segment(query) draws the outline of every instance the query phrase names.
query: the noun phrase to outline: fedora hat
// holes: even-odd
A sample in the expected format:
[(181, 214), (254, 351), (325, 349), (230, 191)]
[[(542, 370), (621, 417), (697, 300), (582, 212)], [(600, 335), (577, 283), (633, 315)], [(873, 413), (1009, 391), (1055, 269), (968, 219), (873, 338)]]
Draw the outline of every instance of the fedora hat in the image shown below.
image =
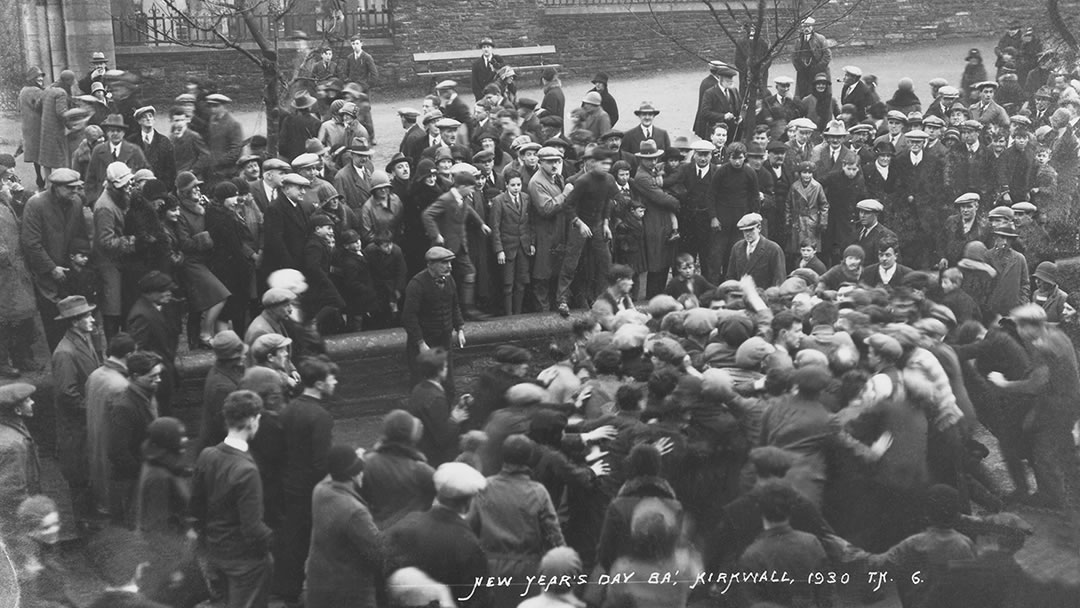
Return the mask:
[(103, 122), (99, 126), (104, 130), (111, 128), (126, 130), (127, 126), (124, 122), (123, 117), (119, 114), (109, 114)]
[(305, 89), (296, 93), (291, 103), (294, 108), (301, 109), (307, 109), (314, 105), (316, 101)]
[(88, 303), (85, 297), (80, 295), (72, 295), (61, 300), (57, 303), (57, 307), (59, 314), (54, 320), (64, 320), (80, 316), (96, 309), (96, 306)]
[(845, 136), (849, 134), (843, 121), (837, 120), (832, 120), (827, 124), (827, 128), (823, 133), (824, 136)]
[(634, 155), (639, 158), (658, 158), (664, 154), (663, 150), (658, 149), (656, 142), (653, 140), (645, 140), (640, 144), (639, 151)]
[(638, 110), (633, 111), (635, 115), (649, 114), (656, 115), (660, 113), (658, 109), (656, 109), (652, 102), (646, 101), (640, 103)]

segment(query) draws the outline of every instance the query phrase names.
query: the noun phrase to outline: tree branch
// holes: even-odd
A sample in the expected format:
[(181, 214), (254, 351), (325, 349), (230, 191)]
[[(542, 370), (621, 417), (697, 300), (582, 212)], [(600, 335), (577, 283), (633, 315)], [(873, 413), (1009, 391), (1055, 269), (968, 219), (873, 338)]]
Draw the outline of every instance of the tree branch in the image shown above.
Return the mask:
[(1068, 47), (1072, 50), (1074, 54), (1080, 52), (1080, 44), (1065, 22), (1061, 14), (1059, 4), (1059, 0), (1047, 0), (1046, 5), (1050, 22), (1055, 32)]

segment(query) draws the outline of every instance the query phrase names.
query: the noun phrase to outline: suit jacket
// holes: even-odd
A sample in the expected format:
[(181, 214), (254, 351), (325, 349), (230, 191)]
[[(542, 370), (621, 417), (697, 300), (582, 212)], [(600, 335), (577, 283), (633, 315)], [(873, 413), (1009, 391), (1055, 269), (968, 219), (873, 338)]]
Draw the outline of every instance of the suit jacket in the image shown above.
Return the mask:
[(355, 82), (361, 85), (364, 90), (368, 88), (378, 76), (378, 70), (371, 55), (365, 51), (361, 51), (360, 55), (357, 59), (351, 51), (346, 57), (343, 64), (341, 77), (346, 82)]
[(171, 186), (174, 182), (177, 173), (173, 145), (167, 137), (155, 130), (150, 145), (146, 145), (141, 132), (127, 138), (129, 142), (133, 143), (141, 149), (145, 158), (147, 165), (154, 173), (156, 178)]
[[(636, 154), (640, 149), (641, 143), (647, 139), (644, 134), (644, 130), (640, 124), (625, 133), (621, 145), (621, 150), (625, 151), (631, 154)], [(671, 141), (667, 131), (653, 126), (652, 129), (652, 138), (659, 150), (665, 150), (671, 147)]]
[(347, 206), (358, 211), (370, 197), (370, 182), (371, 172), (365, 169), (362, 176), (351, 162), (336, 173), (333, 184), (338, 193), (344, 195)]
[(444, 241), (443, 246), (453, 252), (458, 253), (463, 251), (468, 253), (468, 245), (466, 237), (466, 224), (471, 221), (479, 225), (485, 224), (483, 220), (466, 199), (460, 205), (452, 192), (448, 191), (440, 196), (428, 207), (423, 211), (422, 218), (426, 233), (430, 239), (434, 240), (441, 236)]
[(172, 140), (175, 169), (177, 173), (184, 171), (191, 171), (200, 177), (204, 176), (209, 159), (209, 150), (203, 138), (196, 132), (187, 128), (182, 135)]
[[(881, 286), (888, 287), (896, 287), (902, 284), (904, 277), (912, 271), (912, 269), (899, 263), (896, 264), (896, 268), (888, 284), (884, 283), (880, 275), (880, 263), (875, 263), (865, 267), (861, 275), (861, 282), (871, 287), (877, 287)], [(875, 257), (877, 255), (875, 250)]]
[(495, 253), (507, 252), (509, 258), (511, 254), (523, 255), (534, 242), (534, 231), (531, 219), (530, 209), (532, 202), (527, 192), (523, 191), (519, 194), (519, 203), (515, 206), (512, 202), (509, 193), (504, 192), (495, 197), (492, 202), (491, 213), (492, 243)]
[(854, 117), (856, 121), (860, 121), (866, 118), (865, 112), (867, 108), (874, 103), (873, 95), (865, 83), (859, 80), (849, 89), (845, 86), (840, 86), (840, 105), (851, 104), (855, 106), (856, 110)]
[(153, 352), (161, 356), (166, 367), (172, 368), (176, 355), (179, 335), (163, 312), (159, 310), (148, 300), (144, 297), (140, 297), (131, 308), (127, 318), (128, 331), (140, 349)]
[(284, 435), (287, 456), (282, 476), (283, 486), (287, 494), (298, 494), (310, 497), (312, 490), (328, 473), (327, 453), (331, 445), (333, 420), (321, 400), (302, 395), (288, 403), (282, 410), (279, 416)]
[(264, 251), (263, 270), (269, 273), (277, 269), (288, 268), (298, 269), (303, 262), (305, 246), (309, 231), (308, 220), (314, 209), (303, 203), (294, 206), (281, 192), (268, 208), (264, 220)]
[(814, 147), (811, 156), (811, 161), (814, 165), (814, 176), (816, 180), (820, 181), (827, 175), (835, 171), (840, 171), (845, 160), (850, 159), (857, 159), (855, 152), (846, 146), (841, 146), (835, 162), (833, 161), (831, 150), (827, 142), (824, 142)]
[(260, 211), (264, 214), (266, 213), (270, 205), (271, 201), (266, 192), (262, 180), (249, 183), (249, 187), (252, 197)]
[(760, 240), (751, 256), (747, 259), (747, 243), (743, 238), (733, 245), (726, 278), (737, 280), (745, 275), (750, 275), (758, 286), (762, 288), (777, 286), (787, 278), (783, 251), (778, 244), (760, 236)]
[(96, 201), (103, 192), (107, 166), (115, 161), (124, 162), (133, 172), (148, 167), (146, 159), (140, 147), (128, 141), (121, 141), (119, 153), (116, 159), (112, 158), (110, 144), (106, 142), (96, 145), (92, 151), (86, 177), (86, 194), (87, 200)]
[(505, 63), (504, 59), (500, 56), (496, 54), (492, 54), (489, 68), (483, 57), (479, 57), (473, 62), (471, 70), (471, 88), (475, 98), (479, 101), (483, 96), (483, 89), (489, 84), (495, 81), (497, 72)]
[(207, 144), (209, 152), (208, 167), (208, 177), (226, 179), (230, 177), (235, 173), (236, 163), (240, 156), (243, 146), (243, 129), (239, 122), (230, 114), (226, 113), (221, 119), (211, 118), (208, 128)]
[(896, 240), (897, 234), (879, 222), (864, 237), (862, 227), (858, 227), (856, 231), (856, 244), (863, 248), (865, 254), (864, 261), (864, 267), (878, 263), (878, 247), (881, 241), (888, 237)]
[(979, 102), (973, 103), (969, 108), (971, 118), (985, 125), (991, 123), (997, 124), (1007, 131), (1010, 123), (1008, 113), (998, 104), (992, 100), (984, 106)]
[[(729, 133), (733, 133), (741, 110), (741, 101), (737, 90), (724, 88), (718, 85), (707, 90), (702, 99), (694, 130), (695, 134), (704, 139), (708, 139), (713, 125), (724, 121), (728, 126)], [(729, 120), (725, 119), (726, 113), (731, 113), (734, 117)]]

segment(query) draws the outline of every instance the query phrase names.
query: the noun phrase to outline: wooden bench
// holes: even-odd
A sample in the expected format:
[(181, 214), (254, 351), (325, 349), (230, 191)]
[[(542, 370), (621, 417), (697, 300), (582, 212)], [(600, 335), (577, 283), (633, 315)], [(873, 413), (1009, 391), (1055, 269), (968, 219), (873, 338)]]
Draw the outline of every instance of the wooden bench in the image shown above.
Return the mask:
[[(417, 76), (430, 78), (437, 80), (453, 76), (471, 75), (471, 65), (473, 60), (480, 57), (482, 53), (480, 49), (469, 49), (465, 50), (419, 53), (412, 54)], [(503, 58), (516, 72), (562, 67), (556, 63), (545, 63), (544, 58), (556, 54), (554, 45), (538, 45), (528, 47), (496, 48), (494, 53)], [(516, 57), (537, 57), (535, 65), (518, 65), (509, 59)], [(465, 68), (452, 69), (454, 65), (464, 61), (468, 62)]]

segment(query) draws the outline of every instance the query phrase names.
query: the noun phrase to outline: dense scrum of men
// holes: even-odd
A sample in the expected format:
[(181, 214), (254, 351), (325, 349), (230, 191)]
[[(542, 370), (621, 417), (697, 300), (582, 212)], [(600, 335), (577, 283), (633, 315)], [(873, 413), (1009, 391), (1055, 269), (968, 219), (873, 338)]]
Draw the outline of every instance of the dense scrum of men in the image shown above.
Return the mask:
[[(1018, 23), (1001, 39), (994, 81), (973, 49), (958, 88), (937, 77), (926, 111), (906, 78), (889, 101), (879, 99), (876, 78), (849, 64), (834, 92), (828, 44), (809, 18), (793, 43), (796, 80), (782, 75), (752, 108), (743, 86), (753, 30), (732, 65), (711, 61), (690, 126), (697, 140), (670, 136), (651, 100), (636, 106), (637, 125), (624, 133), (605, 72), (569, 113), (557, 70), (544, 67), (542, 101), (517, 96), (513, 71), (487, 37), (471, 70), (472, 107), (452, 80), (440, 81), (421, 109), (398, 109), (404, 135), (389, 163), (376, 168), (369, 91), (379, 72), (357, 36), (343, 61), (321, 48), (299, 67), (273, 156), (260, 135), (246, 138), (226, 96), (195, 80), (174, 102), (169, 135), (156, 131), (156, 108), (140, 103), (136, 76), (107, 68), (103, 54), (85, 79), (67, 71), (48, 89), (33, 68), (20, 95), (24, 159), (38, 171), (37, 192), (19, 184), (12, 155), (0, 155), (0, 376), (13, 381), (0, 387), (0, 496), (6, 541), (24, 597), (50, 606), (72, 601), (52, 549), (61, 539), (126, 529), (128, 547), (106, 565), (121, 574), (95, 605), (193, 606), (205, 599), (256, 608), (276, 597), (291, 607), (830, 606), (836, 597), (877, 598), (872, 572), (890, 570), (904, 608), (1062, 605), (1077, 592), (1036, 583), (1013, 558), (1033, 529), (1010, 508), (1076, 509), (1079, 474), (1073, 429), (1080, 417), (1080, 373), (1073, 344), (1059, 326), (1074, 318), (1056, 261), (1080, 251), (1076, 223), (1080, 86)], [(380, 441), (367, 451), (334, 443), (333, 399), (340, 374), (322, 342), (326, 334), (402, 326), (413, 392), (383, 419)], [(454, 384), (452, 352), (466, 346), (465, 321), (551, 309), (572, 318), (572, 339), (553, 341), (545, 367), (526, 349), (500, 345), (469, 395)], [(43, 368), (31, 352), (38, 315), (50, 350), (58, 459), (67, 487), (62, 496), (43, 497), (38, 447), (27, 427), (37, 389), (19, 376)], [(185, 333), (188, 349), (213, 352), (197, 429), (171, 416), (177, 359)], [(794, 584), (749, 578), (729, 587), (720, 572), (787, 572)], [(1002, 483), (988, 468), (984, 429), (995, 438), (1009, 478)], [(625, 582), (652, 571), (677, 583)], [(75, 520), (60, 522), (58, 500), (70, 501)]]

